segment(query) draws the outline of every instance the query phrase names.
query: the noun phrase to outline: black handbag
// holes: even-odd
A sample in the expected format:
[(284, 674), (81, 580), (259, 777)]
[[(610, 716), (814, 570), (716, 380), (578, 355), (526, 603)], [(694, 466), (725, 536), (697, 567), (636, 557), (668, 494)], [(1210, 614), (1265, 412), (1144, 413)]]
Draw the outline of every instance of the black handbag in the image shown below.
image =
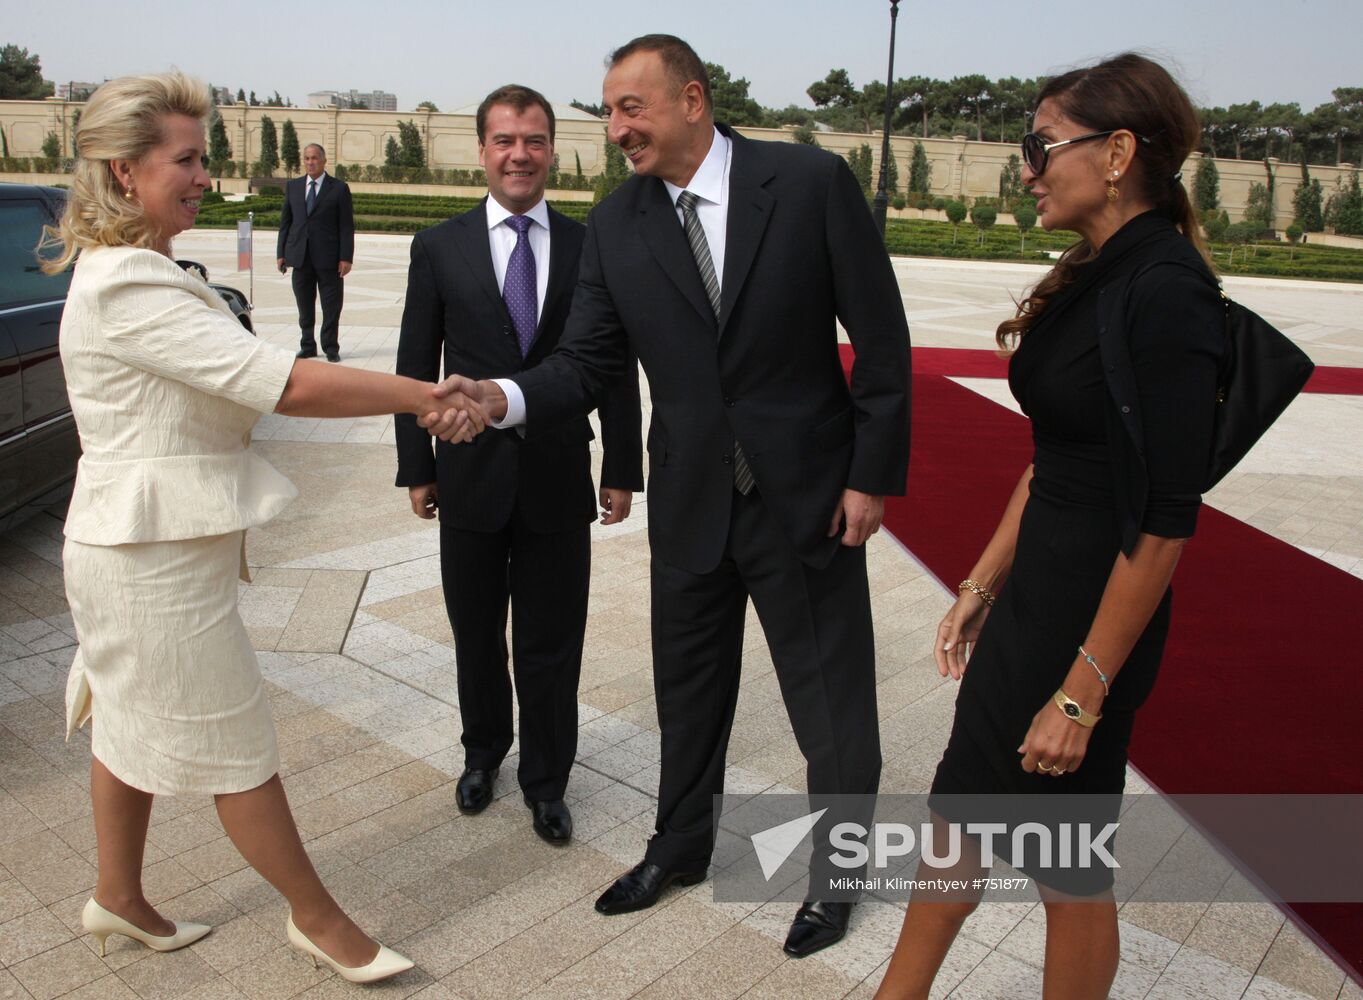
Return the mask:
[(1146, 268), (1173, 263), (1190, 269), (1216, 287), (1225, 307), (1226, 344), (1218, 379), (1217, 402), (1208, 477), (1202, 491), (1207, 492), (1237, 465), (1306, 385), (1315, 366), (1297, 345), (1256, 313), (1227, 297), (1217, 281), (1205, 270), (1185, 261), (1161, 261)]

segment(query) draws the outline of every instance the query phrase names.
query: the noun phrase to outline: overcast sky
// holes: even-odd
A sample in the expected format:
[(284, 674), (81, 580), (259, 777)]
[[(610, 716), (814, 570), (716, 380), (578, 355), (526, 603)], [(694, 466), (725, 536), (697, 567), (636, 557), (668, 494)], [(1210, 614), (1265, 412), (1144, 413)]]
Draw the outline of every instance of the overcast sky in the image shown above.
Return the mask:
[[(6, 0), (0, 40), (38, 53), (47, 79), (89, 81), (176, 66), (215, 84), (255, 91), (262, 100), (275, 90), (301, 105), (316, 90), (381, 89), (397, 94), (400, 111), (430, 99), (446, 111), (475, 102), (496, 86), (515, 81), (541, 89), (554, 102), (599, 101), (603, 58), (611, 48), (638, 34), (663, 30), (687, 38), (703, 58), (751, 81), (751, 95), (766, 106), (810, 105), (804, 88), (836, 66), (847, 69), (856, 85), (884, 77), (888, 52), (889, 0), (694, 0), (688, 7), (658, 2), (608, 3), (603, 0), (365, 0), (331, 0), (309, 4), (222, 0), (194, 3)], [(1072, 0), (1026, 3), (991, 0), (901, 0), (894, 75), (1029, 77), (1061, 70), (1133, 47), (1167, 62), (1202, 106), (1250, 101), (1300, 103), (1305, 111), (1330, 100), (1333, 87), (1363, 85), (1357, 40), (1363, 36), (1363, 3), (1358, 0), (1142, 0), (1112, 3)]]

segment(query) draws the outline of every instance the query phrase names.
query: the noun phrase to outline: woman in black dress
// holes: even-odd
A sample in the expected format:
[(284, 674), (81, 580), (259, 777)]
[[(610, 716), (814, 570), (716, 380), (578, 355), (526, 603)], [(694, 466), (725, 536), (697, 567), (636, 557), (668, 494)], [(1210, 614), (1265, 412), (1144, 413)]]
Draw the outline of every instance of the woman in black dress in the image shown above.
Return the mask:
[[(938, 628), (935, 656), (940, 673), (962, 680), (953, 729), (932, 787), (934, 822), (987, 818), (953, 812), (951, 795), (1016, 794), (1037, 813), (1045, 801), (1029, 796), (1083, 793), (1097, 823), (1116, 818), (1135, 714), (1153, 686), (1168, 628), (1172, 575), (1184, 543), (1192, 535), (1208, 468), (1224, 317), (1195, 215), (1181, 181), (1182, 164), (1201, 139), (1197, 113), (1182, 89), (1163, 68), (1143, 57), (1129, 54), (1052, 79), (1042, 91), (1024, 151), (1024, 178), (1045, 228), (1074, 230), (1080, 236), (997, 332), (1001, 347), (1016, 349), (1009, 366), (1009, 386), (1032, 423), (1035, 450), (992, 539), (959, 589), (959, 597)], [(1049, 998), (1105, 998), (1116, 974), (1119, 946), (1111, 870), (1062, 871), (1020, 866), (1037, 881), (1048, 919), (1043, 994)], [(878, 999), (926, 997), (942, 960), (980, 893), (945, 900), (914, 897)], [(1103, 296), (1121, 296), (1117, 323), (1099, 320)], [(1029, 815), (1004, 815), (1001, 799), (993, 818), (1014, 824)], [(986, 858), (951, 874), (981, 874)], [(921, 879), (945, 875), (924, 866)]]

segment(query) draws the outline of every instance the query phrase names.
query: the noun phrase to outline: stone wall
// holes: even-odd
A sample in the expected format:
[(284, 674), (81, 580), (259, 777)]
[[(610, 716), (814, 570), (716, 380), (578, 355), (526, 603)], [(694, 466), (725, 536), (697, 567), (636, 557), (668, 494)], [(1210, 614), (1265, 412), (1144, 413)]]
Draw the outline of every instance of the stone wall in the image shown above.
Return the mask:
[[(472, 115), (421, 111), (402, 113), (340, 109), (270, 108), (237, 105), (220, 107), (236, 161), (253, 162), (259, 154), (261, 116), (269, 115), (279, 130), (287, 117), (293, 121), (301, 146), (317, 141), (327, 149), (330, 165), (382, 165), (388, 136), (397, 137), (399, 121), (412, 120), (420, 128), (431, 168), (477, 169), (478, 163), (475, 123)], [(921, 140), (932, 168), (931, 195), (967, 199), (998, 194), (999, 176), (1010, 155), (1019, 152), (1015, 145), (970, 140), (964, 137), (921, 139), (896, 134), (891, 140), (901, 185), (906, 182), (914, 143)], [(55, 100), (39, 101), (0, 101), (0, 129), (4, 130), (12, 157), (40, 156), (42, 143), (48, 132), (56, 132), (69, 156), (72, 115), (82, 105)], [(1281, 229), (1292, 220), (1292, 198), (1301, 177), (1298, 164), (1218, 159), (1221, 203), (1233, 222), (1243, 218), (1251, 183), (1266, 183), (1268, 168), (1275, 172), (1275, 223)], [(584, 174), (593, 176), (604, 169), (604, 127), (599, 121), (563, 118), (558, 120), (556, 148), (563, 173), (574, 172), (579, 157)], [(873, 150), (873, 177), (878, 177), (882, 134), (816, 133), (820, 146), (843, 155), (866, 142)], [(1311, 176), (1321, 182), (1326, 199), (1348, 181), (1354, 166), (1310, 166)], [(753, 138), (792, 141), (792, 129), (744, 128), (739, 131)], [(1184, 182), (1190, 188), (1200, 154), (1194, 154), (1184, 168)]]

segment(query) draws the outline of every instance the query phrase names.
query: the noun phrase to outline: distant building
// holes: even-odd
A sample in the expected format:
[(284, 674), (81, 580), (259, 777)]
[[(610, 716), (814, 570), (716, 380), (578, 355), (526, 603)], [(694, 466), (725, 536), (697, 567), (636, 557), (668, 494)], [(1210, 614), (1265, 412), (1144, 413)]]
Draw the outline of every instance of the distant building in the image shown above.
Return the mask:
[(348, 91), (325, 91), (315, 92), (308, 95), (308, 107), (317, 108), (364, 108), (369, 110), (395, 112), (397, 108), (397, 95), (380, 90), (365, 92), (352, 89)]
[(213, 103), (218, 106), (231, 105), (235, 104), (235, 93), (231, 88), (215, 86), (210, 84), (210, 88), (212, 95)]
[(86, 101), (100, 85), (99, 83), (87, 82), (70, 82), (56, 85), (55, 96), (61, 100), (74, 101)]

